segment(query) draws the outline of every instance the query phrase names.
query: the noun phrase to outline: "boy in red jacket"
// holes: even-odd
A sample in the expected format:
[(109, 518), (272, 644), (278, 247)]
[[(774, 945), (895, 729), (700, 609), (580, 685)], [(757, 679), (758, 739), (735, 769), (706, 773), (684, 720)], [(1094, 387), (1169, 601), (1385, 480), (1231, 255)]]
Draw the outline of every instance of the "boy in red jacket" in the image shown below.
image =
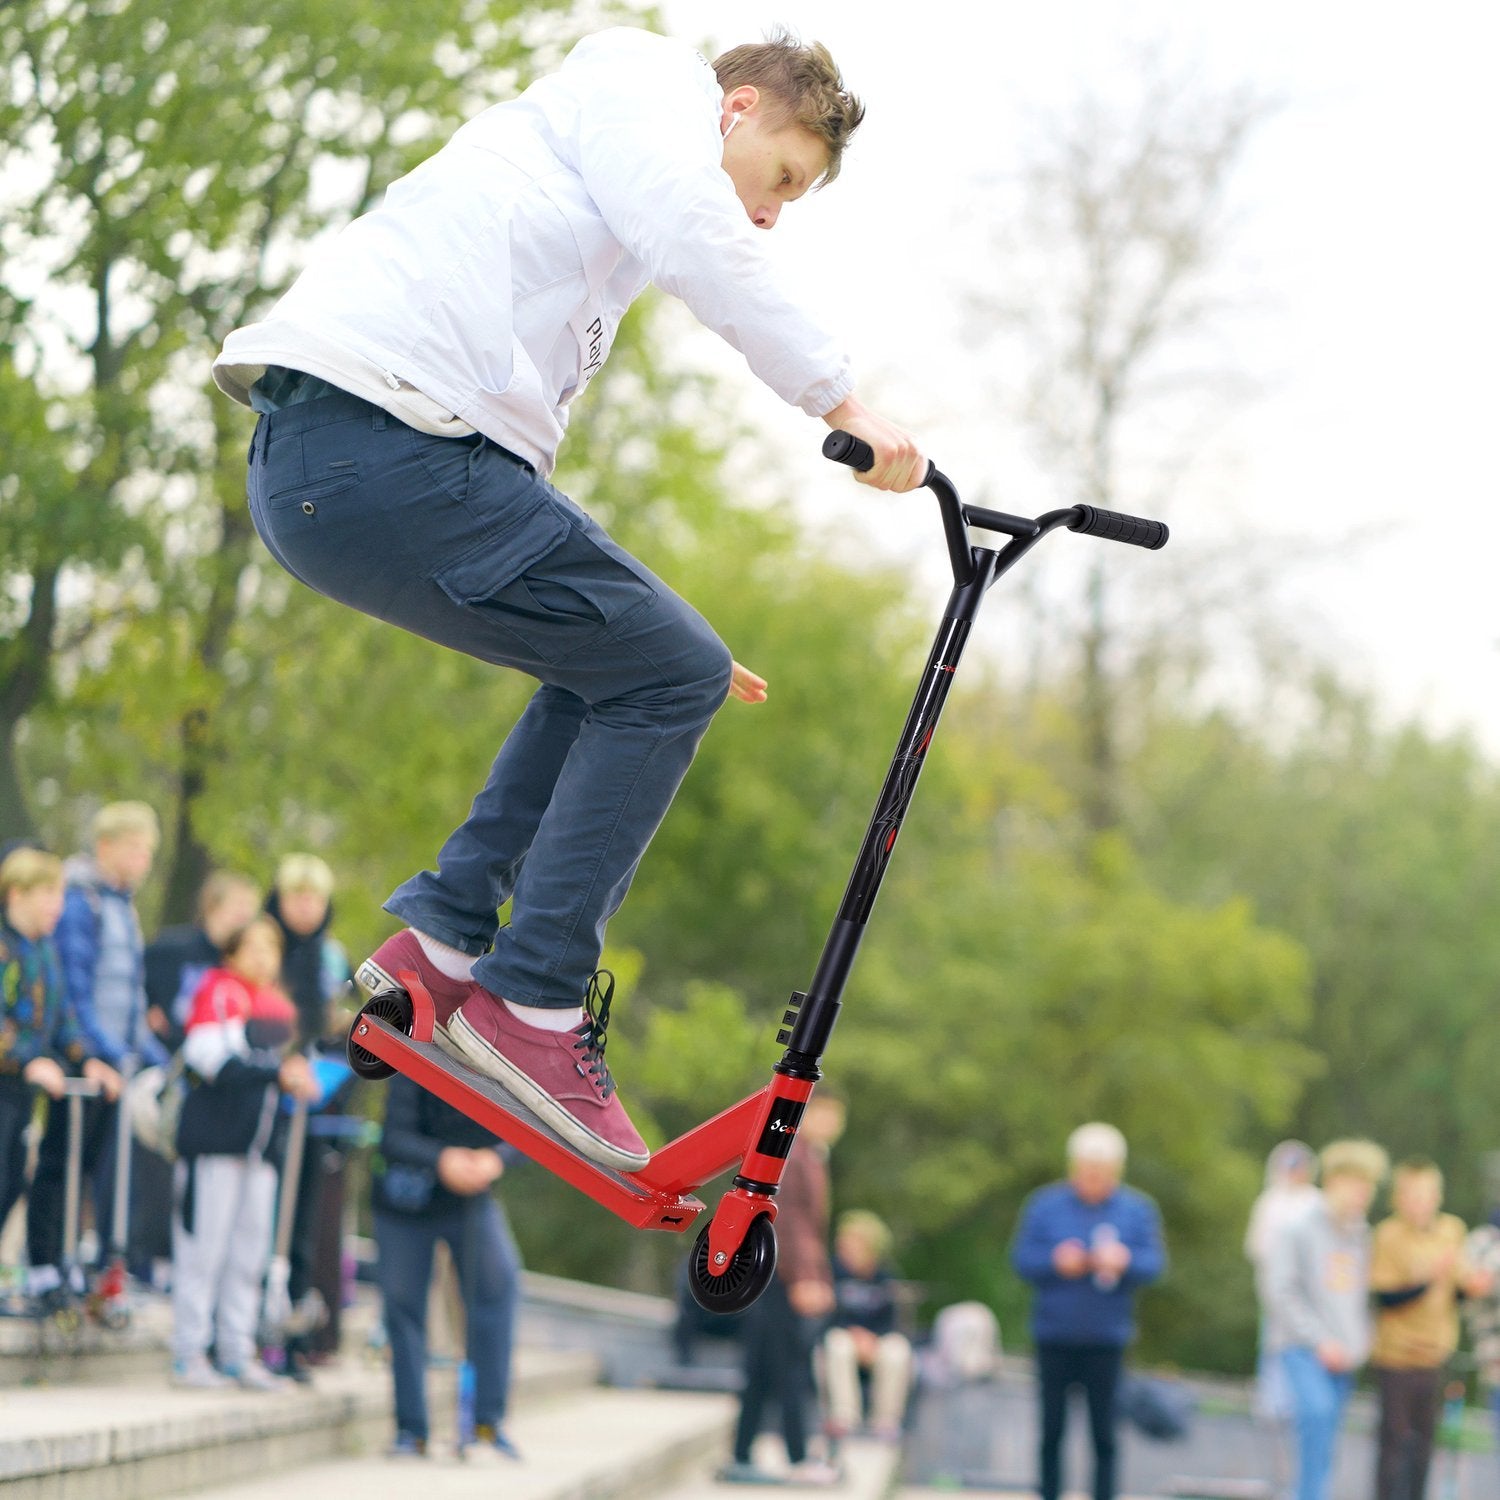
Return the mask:
[[(173, 1381), (191, 1388), (215, 1388), (237, 1383), (249, 1389), (272, 1389), (280, 1383), (256, 1360), (255, 1337), (260, 1289), (271, 1251), (277, 1176), (273, 1162), (281, 1091), (313, 1102), (319, 1092), (306, 1057), (284, 1052), (294, 1037), (296, 1011), (278, 985), (282, 949), (279, 928), (264, 916), (227, 940), (223, 966), (204, 975), (188, 1017), (183, 1052), (191, 1083), (178, 1125), (176, 1179), (178, 1210), (173, 1222)], [(209, 1346), (217, 1348), (218, 1368), (208, 1361)]]

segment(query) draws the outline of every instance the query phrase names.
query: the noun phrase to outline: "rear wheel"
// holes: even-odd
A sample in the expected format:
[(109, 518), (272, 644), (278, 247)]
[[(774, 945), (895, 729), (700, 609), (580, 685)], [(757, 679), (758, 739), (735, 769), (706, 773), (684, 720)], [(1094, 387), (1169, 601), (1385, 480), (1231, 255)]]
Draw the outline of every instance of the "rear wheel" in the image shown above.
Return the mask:
[(391, 1065), (359, 1043), (360, 1028), (368, 1017), (380, 1020), (410, 1037), (414, 1022), (414, 1009), (410, 998), (404, 990), (389, 990), (373, 996), (352, 1023), (347, 1047), (348, 1061), (353, 1072), (362, 1079), (377, 1081), (389, 1078), (396, 1071)]
[(739, 1313), (752, 1305), (766, 1289), (775, 1270), (777, 1253), (774, 1227), (768, 1214), (760, 1214), (752, 1222), (742, 1244), (719, 1274), (714, 1274), (710, 1264), (709, 1234), (711, 1226), (705, 1226), (697, 1238), (689, 1270), (689, 1287), (695, 1302), (706, 1311), (719, 1314)]

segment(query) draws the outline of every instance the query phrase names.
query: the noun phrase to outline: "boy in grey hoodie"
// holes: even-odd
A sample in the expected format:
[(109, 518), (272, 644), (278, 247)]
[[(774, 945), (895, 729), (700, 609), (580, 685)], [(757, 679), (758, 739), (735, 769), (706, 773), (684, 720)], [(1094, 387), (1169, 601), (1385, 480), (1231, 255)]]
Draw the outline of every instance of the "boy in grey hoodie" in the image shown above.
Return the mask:
[(1385, 1151), (1369, 1141), (1351, 1140), (1332, 1143), (1321, 1154), (1322, 1189), (1303, 1211), (1279, 1230), (1270, 1246), (1260, 1288), (1266, 1319), (1266, 1343), (1280, 1361), (1291, 1392), (1298, 1450), (1297, 1500), (1326, 1500), (1337, 1438), (1356, 1372), (1368, 1357), (1374, 1335), (1369, 1304), (1370, 1245), (1369, 1208), (1389, 1165)]

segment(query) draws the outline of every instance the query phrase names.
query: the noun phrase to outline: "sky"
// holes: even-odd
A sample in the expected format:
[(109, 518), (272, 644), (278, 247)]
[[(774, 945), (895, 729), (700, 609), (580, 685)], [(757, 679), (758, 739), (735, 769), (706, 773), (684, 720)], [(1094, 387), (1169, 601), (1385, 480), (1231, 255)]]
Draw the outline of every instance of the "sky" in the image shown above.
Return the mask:
[[(1493, 79), (1500, 11), (1483, 3), (1373, 6), (1340, 0), (1266, 0), (1253, 7), (1206, 6), (1186, 0), (1053, 0), (1047, 5), (977, 7), (972, 1), (797, 0), (797, 4), (672, 0), (663, 8), (669, 30), (713, 52), (782, 24), (827, 44), (869, 111), (835, 185), (787, 209), (773, 234), (777, 256), (851, 347), (862, 397), (910, 430), (962, 491), (1014, 512), (1041, 509), (1035, 463), (1007, 409), (1002, 371), (977, 371), (965, 341), (966, 296), (998, 273), (974, 248), (973, 223), (1004, 210), (1006, 187), (1043, 121), (1061, 116), (1082, 92), (1128, 90), (1144, 49), (1211, 91), (1247, 84), (1277, 102), (1233, 180), (1234, 227), (1224, 265), (1234, 307), (1222, 322), (1220, 352), (1254, 387), (1225, 414), (1164, 506), (1176, 548), (1208, 548), (1239, 536), (1288, 559), (1275, 606), (1353, 682), (1371, 688), (1392, 719), (1416, 715), (1438, 732), (1471, 731), (1500, 759), (1500, 511), (1494, 452), (1500, 432), (1500, 210), (1497, 199), (1500, 92)], [(755, 384), (730, 352), (716, 348), (702, 357), (730, 380), (810, 505), (891, 554), (941, 552), (935, 532), (909, 499), (874, 497), (815, 458), (822, 432)]]

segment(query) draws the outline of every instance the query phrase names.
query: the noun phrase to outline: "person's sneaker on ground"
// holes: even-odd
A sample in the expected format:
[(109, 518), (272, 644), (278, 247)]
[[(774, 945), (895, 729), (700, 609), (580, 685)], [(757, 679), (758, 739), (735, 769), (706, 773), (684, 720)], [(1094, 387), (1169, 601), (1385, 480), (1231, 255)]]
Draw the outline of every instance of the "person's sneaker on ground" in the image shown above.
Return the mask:
[(474, 983), (467, 998), (435, 1038), (442, 1048), (496, 1082), (592, 1162), (621, 1172), (646, 1166), (651, 1155), (622, 1106), (604, 1057), (613, 978), (600, 970), (609, 983), (603, 987), (597, 974), (590, 982), (583, 1023), (572, 1031), (554, 1032), (530, 1026), (516, 1016), (503, 1001)]
[(414, 973), (427, 990), (433, 1002), (437, 1026), (446, 1025), (453, 1012), (473, 992), (472, 981), (450, 979), (435, 967), (424, 951), (415, 932), (408, 927), (387, 939), (359, 967), (356, 974), (357, 982), (373, 995), (385, 990), (404, 989), (398, 976), (402, 970)]
[(787, 1479), (791, 1484), (812, 1487), (832, 1487), (844, 1483), (844, 1471), (836, 1465), (819, 1458), (808, 1458), (788, 1468)]
[(786, 1481), (782, 1475), (761, 1467), (753, 1462), (734, 1460), (720, 1468), (714, 1476), (718, 1482), (729, 1484), (762, 1485), (785, 1485)]
[(186, 1389), (209, 1389), (220, 1390), (229, 1388), (234, 1381), (213, 1366), (205, 1356), (200, 1356), (174, 1361), (170, 1378), (170, 1382), (173, 1386)]
[(386, 1457), (395, 1459), (424, 1458), (427, 1453), (427, 1440), (405, 1432), (398, 1432), (394, 1440), (386, 1452)]
[(466, 1444), (459, 1452), (464, 1462), (476, 1464), (513, 1463), (521, 1460), (521, 1454), (504, 1430), (487, 1424), (476, 1424), (473, 1441)]
[(243, 1389), (260, 1392), (270, 1392), (288, 1389), (288, 1383), (258, 1361), (253, 1360), (245, 1365), (223, 1371), (225, 1377)]

